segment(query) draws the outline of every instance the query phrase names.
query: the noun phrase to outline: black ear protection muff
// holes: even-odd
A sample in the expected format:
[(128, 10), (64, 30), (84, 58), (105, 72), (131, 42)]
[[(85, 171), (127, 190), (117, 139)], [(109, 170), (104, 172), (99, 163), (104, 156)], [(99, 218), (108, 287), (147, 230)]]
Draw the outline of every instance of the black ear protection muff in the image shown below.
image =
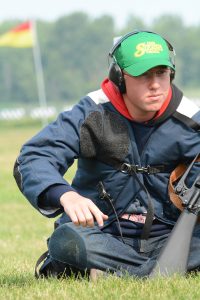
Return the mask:
[[(158, 34), (150, 31), (146, 31), (140, 30), (142, 31), (136, 31), (130, 32), (123, 36), (117, 41), (109, 52), (108, 57), (109, 60), (112, 59), (112, 62), (110, 63), (108, 75), (109, 80), (113, 82), (118, 88), (121, 94), (127, 93), (126, 92), (126, 87), (124, 78), (123, 73), (115, 58), (114, 54), (116, 50), (121, 44), (124, 40), (133, 35), (137, 34), (141, 32), (145, 32)], [(170, 59), (173, 66), (175, 69), (175, 51), (172, 45), (167, 40), (162, 37), (165, 41), (167, 45), (170, 52)], [(175, 75), (175, 71), (173, 69), (170, 76), (171, 81), (172, 80), (173, 80)]]

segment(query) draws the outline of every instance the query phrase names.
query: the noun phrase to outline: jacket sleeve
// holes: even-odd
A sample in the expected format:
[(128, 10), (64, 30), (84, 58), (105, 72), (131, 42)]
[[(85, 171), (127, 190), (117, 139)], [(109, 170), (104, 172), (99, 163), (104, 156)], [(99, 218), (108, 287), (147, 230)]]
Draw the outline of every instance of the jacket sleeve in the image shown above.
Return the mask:
[(15, 164), (14, 171), (14, 176), (19, 188), (24, 195), (36, 209), (37, 209), (43, 214), (49, 217), (53, 217), (59, 214), (61, 211), (61, 207), (44, 207), (41, 209), (38, 204), (38, 200), (40, 195), (51, 186), (60, 185), (65, 186), (66, 191), (73, 190), (69, 183), (62, 177), (68, 169), (79, 156), (79, 137), (80, 127), (84, 120), (87, 113), (87, 109), (85, 109), (84, 101), (81, 101), (78, 105), (74, 106), (71, 111), (67, 111), (60, 114), (55, 122), (51, 123), (26, 143), (23, 146)]

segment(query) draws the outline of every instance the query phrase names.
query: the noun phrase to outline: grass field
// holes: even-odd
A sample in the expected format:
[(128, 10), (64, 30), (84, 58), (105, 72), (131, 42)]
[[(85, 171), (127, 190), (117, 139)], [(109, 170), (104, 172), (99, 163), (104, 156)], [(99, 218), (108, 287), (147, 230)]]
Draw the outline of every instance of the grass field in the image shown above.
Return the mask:
[[(128, 299), (149, 300), (157, 299), (161, 300), (170, 299), (200, 299), (200, 276), (184, 278), (177, 276), (170, 278), (159, 278), (152, 280), (137, 280), (130, 278), (119, 279), (111, 276), (105, 279), (101, 279), (96, 284), (84, 279), (78, 281), (72, 278), (65, 280), (57, 280), (53, 279), (45, 280), (36, 280), (34, 277), (34, 266), (36, 261), (40, 254), (46, 250), (46, 240), (52, 232), (54, 220), (50, 220), (42, 216), (35, 210), (31, 206), (25, 198), (20, 193), (13, 178), (12, 171), (14, 162), (21, 146), (24, 142), (39, 130), (39, 125), (33, 124), (12, 124), (1, 122), (0, 127), (0, 218), (0, 256), (1, 260), (0, 269), (0, 299), (78, 299), (84, 300), (101, 299)], [(67, 177), (70, 180), (74, 171), (72, 169)]]

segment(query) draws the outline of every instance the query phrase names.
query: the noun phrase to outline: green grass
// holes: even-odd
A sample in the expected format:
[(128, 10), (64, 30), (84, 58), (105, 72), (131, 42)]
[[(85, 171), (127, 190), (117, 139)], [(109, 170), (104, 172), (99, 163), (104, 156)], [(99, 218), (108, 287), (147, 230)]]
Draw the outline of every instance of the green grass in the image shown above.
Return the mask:
[[(40, 125), (32, 123), (25, 124), (3, 123), (0, 123), (0, 134), (1, 138), (0, 149), (0, 220), (0, 256), (1, 260), (0, 269), (0, 299), (75, 299), (86, 300), (99, 299), (125, 299), (150, 300), (157, 299), (161, 300), (178, 299), (200, 299), (200, 276), (184, 278), (179, 276), (175, 276), (171, 278), (159, 278), (152, 280), (138, 280), (128, 277), (121, 279), (111, 276), (107, 278), (100, 279), (97, 283), (90, 282), (86, 279), (78, 280), (71, 278), (63, 280), (50, 279), (46, 280), (36, 280), (34, 277), (34, 266), (36, 261), (40, 254), (46, 250), (46, 240), (53, 230), (53, 226), (54, 220), (47, 219), (38, 213), (21, 194), (18, 189), (12, 175), (13, 165), (22, 144), (39, 130)], [(70, 180), (75, 170), (73, 168), (66, 177)]]

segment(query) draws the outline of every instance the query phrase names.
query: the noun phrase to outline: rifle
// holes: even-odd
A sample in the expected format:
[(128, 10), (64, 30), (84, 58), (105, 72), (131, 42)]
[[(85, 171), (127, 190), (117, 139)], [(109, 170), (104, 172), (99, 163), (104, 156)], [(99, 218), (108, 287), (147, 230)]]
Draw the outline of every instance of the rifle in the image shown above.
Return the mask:
[(189, 166), (184, 174), (179, 181), (175, 188), (175, 192), (179, 197), (181, 199), (182, 205), (184, 208), (167, 240), (166, 244), (162, 250), (160, 255), (149, 277), (152, 278), (159, 275), (164, 276), (170, 276), (176, 273), (183, 275), (187, 272), (187, 266), (190, 248), (191, 241), (194, 228), (197, 221), (200, 210), (200, 176), (197, 177), (194, 182), (189, 189), (186, 184), (186, 180), (193, 165), (199, 155), (199, 153)]

